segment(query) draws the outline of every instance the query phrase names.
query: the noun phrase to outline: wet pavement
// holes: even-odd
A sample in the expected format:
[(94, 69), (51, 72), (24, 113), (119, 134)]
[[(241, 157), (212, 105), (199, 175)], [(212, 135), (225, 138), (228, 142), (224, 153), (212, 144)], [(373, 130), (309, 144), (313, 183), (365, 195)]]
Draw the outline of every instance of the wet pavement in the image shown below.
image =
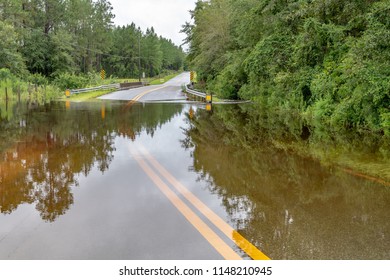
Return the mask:
[(182, 85), (188, 84), (190, 81), (189, 79), (190, 77), (188, 72), (185, 72), (172, 79), (161, 85), (155, 85), (126, 90), (114, 92), (98, 98), (104, 100), (126, 100), (130, 101), (139, 96), (139, 99), (136, 100), (140, 102), (153, 101), (181, 100), (186, 100), (186, 96), (182, 92)]

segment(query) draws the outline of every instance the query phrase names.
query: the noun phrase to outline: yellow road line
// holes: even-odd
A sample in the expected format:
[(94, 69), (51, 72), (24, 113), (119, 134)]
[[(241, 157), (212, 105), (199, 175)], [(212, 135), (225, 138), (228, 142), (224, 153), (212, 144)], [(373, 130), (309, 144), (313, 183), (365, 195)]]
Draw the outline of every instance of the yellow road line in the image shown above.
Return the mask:
[(230, 260), (241, 260), (242, 258), (229, 246), (208, 226), (172, 191), (152, 169), (143, 159), (141, 156), (136, 154), (129, 145), (129, 150), (133, 157), (144, 171), (150, 178), (154, 183), (160, 190), (171, 202), (179, 211), (200, 233), (204, 237), (225, 259)]
[(154, 158), (150, 154), (142, 144), (139, 144), (140, 151), (144, 154), (146, 158), (157, 171), (171, 184), (197, 209), (206, 217), (218, 228), (230, 239), (234, 242), (245, 252), (254, 260), (267, 260), (271, 259), (262, 252), (235, 230), (227, 223), (208, 207), (183, 185), (172, 175)]
[(160, 90), (161, 89), (167, 87), (167, 85), (164, 86), (148, 90), (144, 92), (140, 93), (130, 100), (127, 104), (127, 106), (131, 106), (132, 105), (145, 95), (154, 91)]

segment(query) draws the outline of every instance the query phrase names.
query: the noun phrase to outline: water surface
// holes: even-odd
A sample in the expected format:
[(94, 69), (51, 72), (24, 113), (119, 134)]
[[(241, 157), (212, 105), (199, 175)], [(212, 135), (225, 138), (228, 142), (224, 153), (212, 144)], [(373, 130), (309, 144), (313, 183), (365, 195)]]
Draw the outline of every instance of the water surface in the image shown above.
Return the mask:
[[(386, 176), (367, 175), (349, 168), (334, 160), (343, 158), (342, 162), (351, 161), (373, 165), (387, 173), (388, 152), (385, 143), (375, 138), (363, 144), (355, 140), (346, 145), (339, 145), (344, 141), (312, 129), (303, 123), (270, 118), (251, 113), (251, 105), (217, 105), (211, 113), (194, 104), (166, 103), (126, 105), (122, 102), (94, 102), (90, 103), (58, 103), (32, 108), (15, 104), (2, 113), (0, 124), (0, 259), (216, 259), (221, 258), (163, 196), (130, 155), (129, 148), (142, 144), (159, 162), (193, 193), (246, 238), (273, 259), (390, 259), (390, 194)], [(244, 253), (231, 244), (238, 253), (245, 257)], [(318, 148), (318, 143), (324, 143), (324, 149)], [(309, 150), (318, 152), (305, 153)]]

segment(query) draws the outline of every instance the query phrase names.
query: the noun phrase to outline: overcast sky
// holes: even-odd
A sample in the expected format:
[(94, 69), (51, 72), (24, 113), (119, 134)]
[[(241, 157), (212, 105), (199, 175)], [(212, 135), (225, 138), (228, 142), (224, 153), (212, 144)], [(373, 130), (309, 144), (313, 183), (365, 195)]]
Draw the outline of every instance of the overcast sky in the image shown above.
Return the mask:
[(172, 40), (177, 45), (181, 45), (184, 38), (184, 34), (180, 33), (181, 27), (186, 21), (190, 21), (190, 16), (189, 11), (194, 8), (196, 0), (109, 0), (113, 7), (113, 11), (116, 16), (114, 20), (114, 25), (125, 25), (130, 24), (133, 22), (144, 31), (153, 26), (157, 34)]

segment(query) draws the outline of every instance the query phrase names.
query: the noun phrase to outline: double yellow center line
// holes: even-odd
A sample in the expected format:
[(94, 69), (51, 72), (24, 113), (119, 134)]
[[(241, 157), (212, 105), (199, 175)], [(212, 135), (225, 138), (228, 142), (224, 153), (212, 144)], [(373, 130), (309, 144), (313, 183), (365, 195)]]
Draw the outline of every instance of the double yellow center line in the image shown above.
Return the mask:
[(144, 92), (140, 93), (133, 98), (128, 102), (126, 106), (132, 106), (134, 103), (139, 101), (139, 99), (140, 99), (145, 95), (154, 91), (160, 90), (161, 89), (167, 87), (167, 85), (165, 86), (163, 86), (156, 88), (151, 89)]
[(258, 260), (268, 260), (269, 258), (229, 225), (201, 201), (182, 184), (157, 161), (142, 145), (137, 143), (138, 149), (135, 149), (134, 146), (129, 146), (130, 153), (144, 171), (161, 191), (177, 209), (200, 233), (225, 259), (232, 260), (243, 259), (227, 244), (194, 212), (186, 204), (161, 178), (162, 177), (173, 186), (175, 190), (179, 193), (196, 209), (201, 213), (225, 235), (244, 251), (248, 255), (253, 259)]

